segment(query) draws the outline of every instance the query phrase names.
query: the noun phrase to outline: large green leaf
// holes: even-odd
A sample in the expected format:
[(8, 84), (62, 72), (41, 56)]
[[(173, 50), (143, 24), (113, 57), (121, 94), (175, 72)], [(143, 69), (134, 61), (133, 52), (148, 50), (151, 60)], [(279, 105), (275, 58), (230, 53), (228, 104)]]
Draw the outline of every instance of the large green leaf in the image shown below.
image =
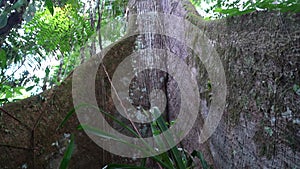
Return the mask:
[(54, 13), (54, 8), (52, 0), (45, 0), (45, 5), (46, 7), (50, 12), (52, 16)]

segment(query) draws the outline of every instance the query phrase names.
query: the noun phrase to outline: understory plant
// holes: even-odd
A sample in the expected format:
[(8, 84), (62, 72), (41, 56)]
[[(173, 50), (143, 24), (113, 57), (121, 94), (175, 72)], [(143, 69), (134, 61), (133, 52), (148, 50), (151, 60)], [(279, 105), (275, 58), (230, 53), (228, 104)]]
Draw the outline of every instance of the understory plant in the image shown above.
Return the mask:
[[(203, 155), (200, 151), (195, 150), (194, 149), (192, 153), (188, 153), (182, 146), (177, 145), (172, 148), (168, 151), (158, 155), (149, 157), (148, 158), (152, 159), (162, 169), (189, 169), (200, 168), (196, 164), (196, 159), (199, 159), (200, 161), (201, 168), (206, 169), (211, 169), (212, 167), (205, 159)], [(123, 143), (124, 141), (100, 129), (91, 126), (82, 124), (77, 127), (80, 130), (84, 129), (85, 131), (96, 135), (103, 138), (109, 138)], [(159, 116), (155, 121), (150, 124), (153, 135), (158, 135), (168, 130), (168, 123), (164, 120), (162, 116)], [(139, 165), (117, 164), (109, 164), (102, 168), (104, 169), (149, 169), (146, 165), (147, 158), (143, 158)], [(74, 137), (71, 137), (71, 140), (66, 150), (62, 161), (59, 169), (66, 169), (71, 159), (71, 156), (74, 149)], [(93, 106), (106, 116), (110, 118), (117, 123), (126, 129), (135, 136), (140, 138), (141, 137), (137, 132), (133, 130), (127, 125), (122, 122), (110, 114), (101, 110), (97, 107)], [(73, 110), (69, 112), (60, 125), (59, 128), (61, 128), (71, 116), (75, 112), (76, 108), (73, 109)], [(154, 113), (158, 113), (161, 114), (157, 108), (154, 108)], [(145, 147), (150, 146), (145, 141)], [(133, 146), (130, 143), (124, 143), (131, 146)], [(82, 105), (77, 108), (83, 106), (88, 106), (86, 105)]]

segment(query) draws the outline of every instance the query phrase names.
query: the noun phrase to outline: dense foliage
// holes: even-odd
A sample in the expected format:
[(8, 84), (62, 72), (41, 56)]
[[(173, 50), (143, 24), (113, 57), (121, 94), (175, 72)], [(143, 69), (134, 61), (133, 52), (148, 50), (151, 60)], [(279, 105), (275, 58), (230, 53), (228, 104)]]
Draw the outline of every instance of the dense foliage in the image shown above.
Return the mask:
[(300, 1), (298, 0), (257, 0), (253, 1), (249, 0), (236, 0), (232, 1), (218, 0), (215, 1), (211, 0), (191, 0), (194, 5), (199, 6), (204, 3), (209, 3), (208, 7), (201, 9), (208, 13), (208, 18), (220, 18), (228, 16), (232, 16), (241, 15), (255, 11), (262, 11), (264, 10), (286, 12), (300, 12)]
[[(40, 2), (33, 2), (29, 5), (27, 13), (31, 13), (33, 17), (24, 14), (24, 22), (17, 28), (13, 28), (8, 35), (4, 34), (0, 35), (1, 38), (0, 43), (1, 47), (0, 52), (0, 105), (12, 101), (30, 96), (31, 94), (35, 94), (55, 85), (59, 85), (62, 80), (79, 64), (83, 61), (90, 51), (84, 48), (84, 45), (91, 46), (95, 45), (96, 37), (91, 36), (103, 26), (108, 25), (112, 20), (122, 18), (124, 14), (126, 5), (126, 1), (101, 1), (84, 3), (76, 0), (70, 0), (68, 1), (59, 3), (50, 1)], [(6, 14), (6, 6), (2, 11), (2, 19)], [(8, 23), (1, 21), (0, 29)], [(94, 42), (87, 44), (88, 39), (94, 39)], [(118, 33), (115, 38), (108, 38), (115, 39), (122, 35)], [(102, 39), (107, 38), (103, 35)], [(102, 48), (103, 44), (99, 44)], [(37, 5), (39, 3), (42, 5)]]

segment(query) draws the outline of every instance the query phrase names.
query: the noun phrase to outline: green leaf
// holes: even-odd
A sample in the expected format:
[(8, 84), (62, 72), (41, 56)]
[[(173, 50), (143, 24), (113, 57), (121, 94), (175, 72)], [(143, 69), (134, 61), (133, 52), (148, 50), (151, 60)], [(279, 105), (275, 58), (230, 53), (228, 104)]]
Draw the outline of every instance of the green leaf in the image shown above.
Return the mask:
[(71, 4), (71, 6), (75, 8), (75, 9), (81, 7), (79, 5), (79, 1), (77, 0), (68, 0), (67, 3), (70, 4)]
[(141, 147), (131, 143), (125, 140), (119, 138), (119, 137), (112, 134), (106, 132), (101, 129), (95, 128), (95, 127), (83, 124), (82, 124), (78, 126), (78, 129), (82, 129), (89, 133), (99, 137), (111, 140), (114, 140), (127, 145), (142, 151), (142, 152), (148, 154), (146, 153), (150, 153), (143, 147)]
[(62, 169), (67, 169), (68, 166), (71, 159), (72, 154), (74, 150), (75, 145), (74, 140), (74, 136), (72, 133), (70, 142), (64, 154), (64, 156), (59, 168)]
[(7, 24), (7, 18), (8, 20), (7, 16), (7, 12), (3, 11), (5, 12), (2, 12), (1, 16), (0, 14), (0, 29), (6, 26)]
[(7, 59), (6, 52), (2, 49), (0, 49), (0, 66), (1, 68), (5, 68), (6, 66)]
[[(167, 137), (166, 139), (169, 145), (173, 145), (173, 141), (171, 133), (167, 132), (168, 128), (165, 121), (163, 119), (161, 115), (157, 120), (157, 123), (162, 132), (165, 132), (165, 136)], [(171, 152), (173, 156), (177, 166), (180, 169), (184, 169), (186, 168), (183, 161), (181, 157), (181, 155), (176, 146), (172, 148), (171, 147)], [(161, 114), (159, 109), (155, 107), (154, 110), (154, 114)]]
[(200, 158), (199, 159), (200, 161), (203, 169), (209, 169), (209, 165), (208, 164), (204, 158), (202, 153), (198, 151), (194, 150), (191, 155), (194, 157)]
[(52, 0), (45, 0), (45, 4), (47, 9), (50, 11), (51, 15), (55, 14), (54, 13), (54, 8)]
[(13, 89), (14, 92), (20, 95), (22, 95), (22, 92), (19, 90), (25, 89), (22, 87), (17, 87)]
[(168, 153), (169, 152), (166, 152), (159, 155), (160, 156), (162, 161), (163, 161), (169, 166), (173, 166), (173, 164)]
[(62, 127), (75, 111), (76, 110), (80, 108), (87, 107), (91, 106), (91, 107), (95, 108), (95, 110), (99, 111), (106, 116), (110, 118), (121, 126), (123, 127), (133, 134), (137, 137), (139, 137), (139, 135), (137, 133), (124, 123), (120, 121), (113, 116), (111, 114), (99, 109), (98, 107), (86, 104), (81, 104), (75, 107), (75, 108), (68, 112), (67, 116), (63, 119), (62, 123), (59, 125), (58, 129)]
[(28, 87), (25, 89), (27, 92), (31, 90), (36, 86), (34, 85), (29, 87)]
[(236, 14), (240, 12), (238, 8), (232, 8), (230, 9), (225, 9), (221, 11), (220, 12), (220, 13), (232, 15)]
[(147, 159), (148, 158), (143, 158), (141, 162), (141, 166), (140, 164), (141, 167), (145, 167)]
[(222, 8), (216, 8), (215, 7), (214, 12), (218, 12), (220, 13), (224, 10)]
[(87, 132), (100, 137), (113, 140), (121, 142), (122, 143), (124, 143), (131, 144), (127, 142), (122, 139), (121, 139), (116, 136), (105, 132), (100, 129), (87, 125), (82, 124), (78, 126), (79, 131), (80, 130), (82, 129), (86, 131)]
[(50, 70), (47, 66), (45, 70), (45, 76), (48, 77), (50, 72)]
[(9, 99), (7, 98), (12, 98), (13, 94), (10, 90), (8, 90), (7, 89), (6, 94), (5, 98)]
[(57, 130), (63, 127), (64, 125), (70, 117), (74, 114), (75, 110), (75, 108), (72, 109), (72, 110), (68, 112), (66, 116), (61, 123), (57, 129)]
[(11, 88), (11, 86), (6, 85), (2, 85), (2, 88), (6, 90), (10, 90)]
[[(85, 131), (100, 137), (117, 141), (125, 144), (138, 149), (147, 154), (149, 153), (149, 149), (151, 150), (152, 147), (145, 142), (145, 146), (147, 147), (139, 147), (133, 144), (127, 142), (117, 137), (99, 129), (95, 128), (91, 126), (85, 125), (81, 125), (77, 128), (80, 129), (84, 129)], [(90, 107), (90, 106), (101, 112), (103, 114), (110, 118), (117, 123), (129, 131), (137, 137), (139, 137), (139, 135), (128, 126), (122, 122), (120, 121), (110, 114), (102, 110), (101, 110), (96, 106), (85, 104), (80, 104), (70, 111), (68, 113), (66, 117), (65, 117), (63, 121), (58, 128), (58, 129), (63, 126), (70, 117), (74, 114), (75, 110), (76, 110), (83, 107)], [(168, 164), (163, 161), (156, 156), (153, 156), (152, 159), (157, 162), (163, 167), (167, 169), (172, 169), (173, 167), (168, 165)]]

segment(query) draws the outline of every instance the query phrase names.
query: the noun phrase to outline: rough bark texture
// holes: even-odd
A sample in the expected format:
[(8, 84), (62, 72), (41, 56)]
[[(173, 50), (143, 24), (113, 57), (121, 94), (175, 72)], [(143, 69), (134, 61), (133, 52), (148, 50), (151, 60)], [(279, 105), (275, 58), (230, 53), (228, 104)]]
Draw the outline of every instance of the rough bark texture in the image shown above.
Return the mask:
[[(212, 137), (204, 144), (198, 143), (198, 137), (204, 120), (210, 105), (210, 93), (208, 89), (201, 96), (201, 111), (193, 128), (181, 144), (189, 151), (196, 149), (203, 152), (206, 159), (217, 168), (299, 168), (300, 154), (300, 132), (299, 128), (300, 96), (293, 91), (293, 85), (300, 83), (300, 31), (300, 14), (284, 14), (268, 12), (257, 12), (241, 16), (208, 22), (204, 21), (196, 15), (194, 10), (189, 4), (179, 3), (179, 8), (175, 9), (174, 13), (187, 18), (205, 32), (217, 49), (225, 69), (228, 88), (227, 105), (223, 115), (222, 120)], [(57, 130), (58, 126), (67, 114), (73, 107), (71, 90), (72, 81), (71, 76), (60, 86), (56, 87), (37, 96), (26, 99), (19, 102), (5, 105), (4, 109), (29, 127), (27, 128), (4, 113), (0, 113), (0, 164), (0, 168), (17, 168), (25, 164), (32, 168), (56, 168), (62, 158), (62, 154), (69, 138), (65, 133), (75, 133), (76, 148), (71, 161), (71, 168), (99, 168), (108, 163), (116, 160), (120, 161), (119, 157), (114, 156), (103, 150), (91, 141), (84, 132), (76, 129), (78, 122), (75, 115), (70, 119), (62, 129)], [(128, 56), (133, 50), (134, 43), (136, 39), (133, 37), (114, 46), (107, 55), (104, 61), (110, 75), (122, 60), (122, 56)], [(108, 90), (96, 89), (98, 102), (108, 111), (114, 111), (109, 92), (109, 82), (100, 68), (96, 83)], [(208, 78), (204, 66), (198, 61), (192, 57), (187, 63), (196, 68), (198, 74), (199, 86), (205, 89)], [(135, 163), (133, 159), (121, 159), (125, 163)], [(178, 105), (169, 105), (175, 109)]]
[(299, 14), (292, 15), (275, 13), (260, 12), (250, 14), (240, 17), (235, 17), (215, 23), (208, 24), (206, 28), (210, 38), (216, 42), (219, 54), (222, 58), (225, 67), (229, 89), (229, 95), (227, 101), (228, 105), (222, 121), (210, 141), (210, 149), (214, 157), (214, 164), (220, 168), (225, 165), (227, 168), (237, 167), (250, 168), (299, 168), (299, 149), (300, 141), (299, 124), (300, 106), (299, 108), (300, 97), (292, 89), (294, 84), (299, 84), (300, 51), (299, 52), (300, 38), (299, 34), (300, 20)]

